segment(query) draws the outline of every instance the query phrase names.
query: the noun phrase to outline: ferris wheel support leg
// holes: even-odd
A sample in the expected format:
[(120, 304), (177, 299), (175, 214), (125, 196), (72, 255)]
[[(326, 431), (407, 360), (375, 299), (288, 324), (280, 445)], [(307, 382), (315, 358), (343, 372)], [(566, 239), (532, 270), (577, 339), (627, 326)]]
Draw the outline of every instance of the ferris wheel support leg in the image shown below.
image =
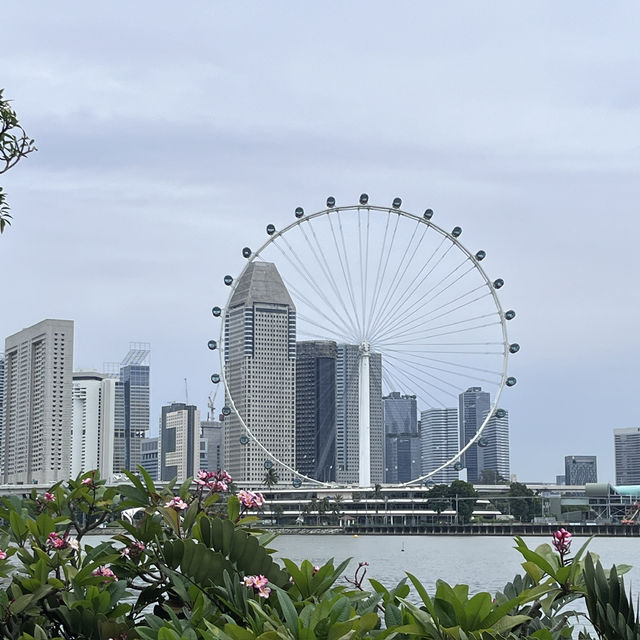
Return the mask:
[(363, 487), (367, 487), (371, 486), (370, 468), (370, 346), (369, 342), (365, 340), (360, 344), (359, 363), (359, 409), (358, 413), (359, 419), (359, 486)]

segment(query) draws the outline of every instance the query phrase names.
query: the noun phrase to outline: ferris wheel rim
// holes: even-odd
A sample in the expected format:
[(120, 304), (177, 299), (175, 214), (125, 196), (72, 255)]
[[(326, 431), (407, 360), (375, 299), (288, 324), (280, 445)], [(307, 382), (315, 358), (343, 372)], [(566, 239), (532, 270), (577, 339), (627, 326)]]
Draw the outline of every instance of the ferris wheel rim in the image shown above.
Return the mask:
[(504, 311), (495, 286), (474, 254), (465, 247), (454, 235), (428, 219), (395, 206), (389, 207), (366, 203), (329, 207), (308, 214), (304, 213), (280, 230), (275, 229), (256, 251), (245, 257), (246, 261), (238, 276), (233, 278), (226, 304), (221, 310), (219, 339), (220, 379), (223, 384), (227, 405), (233, 411), (240, 422), (241, 427), (248, 436), (268, 458), (293, 474), (294, 478), (300, 478), (318, 486), (328, 487), (337, 486), (335, 482), (324, 482), (308, 476), (285, 463), (267, 449), (252, 432), (237, 409), (229, 387), (225, 367), (225, 322), (227, 315), (231, 310), (230, 303), (238, 284), (251, 264), (261, 257), (265, 250), (290, 231), (323, 216), (345, 212), (373, 211), (407, 218), (434, 230), (464, 254), (483, 281), (490, 293), (498, 315), (502, 336), (502, 369), (500, 373), (500, 379), (494, 392), (494, 399), (487, 414), (474, 435), (464, 447), (460, 447), (455, 455), (437, 468), (412, 480), (399, 484), (399, 486), (409, 486), (419, 484), (460, 460), (464, 453), (480, 439), (485, 428), (499, 407), (499, 402), (508, 377), (509, 342)]

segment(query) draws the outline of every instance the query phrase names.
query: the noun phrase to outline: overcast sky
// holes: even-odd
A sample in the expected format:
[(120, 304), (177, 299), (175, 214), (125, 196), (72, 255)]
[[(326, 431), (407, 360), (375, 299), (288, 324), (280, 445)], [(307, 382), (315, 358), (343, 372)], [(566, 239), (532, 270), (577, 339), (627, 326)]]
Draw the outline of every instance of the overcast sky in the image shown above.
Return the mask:
[(95, 368), (124, 357), (130, 341), (152, 342), (152, 429), (164, 402), (184, 399), (184, 377), (188, 379), (189, 397), (204, 413), (216, 362), (205, 343), (218, 332), (209, 308), (227, 301), (222, 276), (242, 269), (241, 247), (263, 241), (265, 224), (288, 224), (297, 205), (317, 211), (332, 194), (339, 204), (355, 203), (362, 190), (383, 206), (400, 195), (407, 210), (419, 213), (429, 205), (443, 228), (464, 227), (464, 243), (489, 253), (484, 265), (490, 276), (505, 278), (500, 300), (519, 313), (508, 329), (522, 347), (509, 366), (519, 385), (505, 392), (503, 405), (511, 411), (511, 469), (522, 481), (551, 480), (562, 473), (565, 454), (598, 455), (599, 480), (614, 481), (613, 428), (638, 425), (639, 301), (637, 243), (640, 226), (640, 96), (639, 5), (631, 2), (464, 3), (388, 2), (257, 3), (137, 1), (41, 3), (4, 0), (0, 83), (40, 150), (2, 177), (15, 220), (0, 239), (0, 336), (6, 336), (47, 317), (75, 319), (75, 366)]

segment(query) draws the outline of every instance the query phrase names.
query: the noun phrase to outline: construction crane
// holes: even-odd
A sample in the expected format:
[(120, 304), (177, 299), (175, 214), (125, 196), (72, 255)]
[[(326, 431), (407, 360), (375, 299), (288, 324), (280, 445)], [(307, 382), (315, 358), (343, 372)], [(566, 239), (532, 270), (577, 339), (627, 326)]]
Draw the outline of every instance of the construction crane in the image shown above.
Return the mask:
[(209, 410), (207, 416), (207, 420), (211, 420), (214, 419), (215, 413), (215, 409), (213, 399), (211, 395), (209, 395), (208, 398), (208, 408)]
[(188, 390), (187, 378), (185, 377), (184, 379), (185, 391), (186, 405), (189, 405)]

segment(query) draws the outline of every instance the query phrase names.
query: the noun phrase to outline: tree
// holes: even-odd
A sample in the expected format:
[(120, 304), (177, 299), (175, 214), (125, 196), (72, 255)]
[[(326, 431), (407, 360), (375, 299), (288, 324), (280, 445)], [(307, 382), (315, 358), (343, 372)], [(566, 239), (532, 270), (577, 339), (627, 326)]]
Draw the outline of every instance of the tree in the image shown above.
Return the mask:
[(448, 485), (444, 484), (434, 485), (426, 494), (427, 502), (427, 508), (435, 510), (439, 515), (443, 511), (451, 506), (450, 495), (450, 489)]
[[(0, 89), (0, 174), (4, 173), (14, 166), (21, 159), (36, 150), (34, 140), (28, 137), (20, 124), (16, 113), (11, 106), (9, 100), (4, 99), (3, 94), (4, 89)], [(0, 234), (4, 231), (5, 226), (9, 225), (12, 217), (9, 212), (9, 207), (6, 201), (6, 195), (0, 185)]]
[(509, 504), (510, 512), (516, 519), (522, 522), (530, 522), (536, 514), (536, 507), (534, 497), (534, 492), (522, 483), (515, 482), (510, 485), (509, 491), (506, 495), (510, 497)]
[(456, 500), (456, 508), (458, 516), (458, 521), (462, 523), (466, 523), (470, 521), (474, 508), (474, 502), (471, 498), (477, 498), (478, 495), (472, 484), (461, 480), (456, 480), (449, 486), (449, 495)]
[(266, 470), (263, 480), (263, 485), (270, 489), (278, 483), (280, 478), (277, 472), (274, 467), (270, 467), (270, 468)]

